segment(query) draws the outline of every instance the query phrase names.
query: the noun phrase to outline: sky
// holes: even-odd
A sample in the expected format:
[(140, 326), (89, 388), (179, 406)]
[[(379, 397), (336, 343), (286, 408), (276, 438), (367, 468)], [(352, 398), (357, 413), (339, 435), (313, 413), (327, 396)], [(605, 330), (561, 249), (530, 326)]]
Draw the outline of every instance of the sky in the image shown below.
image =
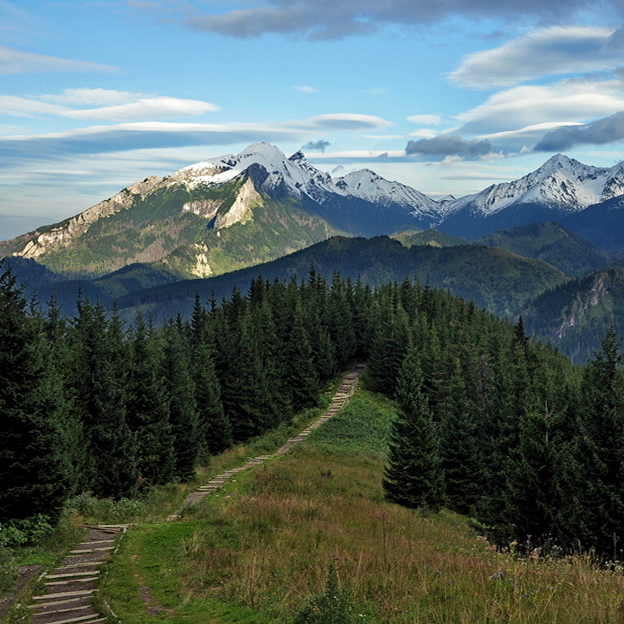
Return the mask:
[(182, 167), (208, 158), (239, 152), (253, 142), (269, 141), (288, 155), (301, 149), (313, 165), (338, 177), (364, 167), (439, 199), (449, 194), (458, 197), (526, 175), (559, 151), (588, 165), (611, 167), (624, 157), (624, 0), (250, 0), (0, 0), (0, 240), (73, 216), (149, 175), (168, 175)]

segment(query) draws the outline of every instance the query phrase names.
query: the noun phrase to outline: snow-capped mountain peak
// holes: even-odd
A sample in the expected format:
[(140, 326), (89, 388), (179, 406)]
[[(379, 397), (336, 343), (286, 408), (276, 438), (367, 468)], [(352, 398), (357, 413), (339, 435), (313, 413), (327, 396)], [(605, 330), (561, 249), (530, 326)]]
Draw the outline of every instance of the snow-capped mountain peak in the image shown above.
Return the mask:
[(458, 199), (449, 206), (451, 212), (456, 212), (468, 206), (473, 214), (485, 217), (495, 214), (512, 205), (521, 204), (538, 204), (565, 213), (577, 212), (606, 199), (624, 193), (624, 168), (620, 165), (610, 168), (602, 168), (585, 165), (562, 154), (556, 154), (535, 171), (513, 182), (492, 185), (479, 193)]
[(230, 154), (197, 163), (183, 168), (168, 178), (170, 182), (182, 182), (192, 189), (200, 185), (217, 186), (229, 181), (241, 174), (252, 165), (259, 165), (267, 171), (268, 177), (262, 182), (262, 189), (267, 190), (285, 187), (292, 195), (300, 197), (304, 195), (319, 203), (326, 203), (332, 196), (353, 197), (384, 206), (394, 204), (404, 208), (418, 217), (425, 217), (433, 223), (438, 221), (442, 213), (436, 201), (408, 186), (386, 180), (372, 171), (365, 169), (351, 173), (341, 178), (333, 179), (330, 174), (320, 171), (310, 164), (301, 150), (288, 157), (276, 147), (268, 143), (255, 143), (236, 155)]

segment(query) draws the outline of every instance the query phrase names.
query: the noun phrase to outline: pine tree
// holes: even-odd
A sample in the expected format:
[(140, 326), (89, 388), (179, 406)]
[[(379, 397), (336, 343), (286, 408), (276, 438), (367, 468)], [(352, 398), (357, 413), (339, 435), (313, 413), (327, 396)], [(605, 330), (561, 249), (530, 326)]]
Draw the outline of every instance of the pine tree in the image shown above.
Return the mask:
[(297, 412), (304, 408), (311, 407), (318, 402), (319, 382), (312, 356), (312, 350), (308, 341), (308, 336), (303, 323), (303, 313), (298, 303), (294, 311), (290, 332), (284, 350), (285, 369), (286, 383), (290, 390), (293, 411)]
[(575, 529), (577, 538), (585, 548), (594, 548), (603, 555), (614, 555), (620, 560), (624, 546), (624, 456), (624, 374), (622, 370), (624, 359), (613, 325), (611, 326), (602, 342), (602, 348), (586, 366), (582, 387), (582, 405), (580, 405), (576, 456), (579, 466), (577, 486), (575, 490)]
[(418, 359), (414, 347), (410, 345), (397, 380), (397, 401), (400, 412), (393, 426), (390, 447), (383, 485), (388, 499), (403, 506), (435, 511), (441, 507), (444, 497), (438, 434), (426, 397), (422, 392), (422, 376)]
[(116, 318), (109, 322), (102, 307), (80, 299), (77, 304), (78, 312), (72, 332), (73, 381), (76, 391), (75, 401), (77, 412), (83, 424), (88, 442), (91, 462), (89, 483), (96, 496), (118, 498), (134, 496), (137, 492), (138, 482), (136, 438), (128, 426), (126, 414), (127, 361), (120, 322)]
[(174, 443), (175, 469), (177, 477), (184, 481), (190, 480), (194, 475), (195, 468), (201, 448), (201, 435), (195, 397), (195, 389), (191, 373), (190, 351), (188, 343), (176, 324), (170, 321), (164, 329), (165, 343), (162, 371), (165, 380), (170, 410), (170, 420)]
[(130, 429), (136, 438), (138, 470), (141, 483), (147, 485), (165, 484), (172, 480), (175, 475), (174, 443), (169, 411), (169, 401), (165, 381), (161, 374), (159, 353), (153, 335), (150, 335), (142, 317), (138, 314), (131, 349), (130, 361), (131, 365), (128, 378), (127, 419)]
[(42, 514), (54, 519), (59, 515), (64, 499), (72, 493), (71, 479), (74, 475), (68, 446), (71, 442), (71, 433), (63, 429), (63, 403), (48, 371), (41, 331), (43, 325), (27, 311), (27, 301), (10, 267), (0, 277), (0, 484), (0, 522)]
[(440, 426), (441, 467), (444, 475), (445, 497), (447, 505), (452, 510), (466, 514), (474, 507), (483, 489), (484, 476), (477, 443), (477, 414), (474, 404), (468, 394), (459, 363), (456, 362), (455, 372), (450, 383), (449, 394), (442, 411)]

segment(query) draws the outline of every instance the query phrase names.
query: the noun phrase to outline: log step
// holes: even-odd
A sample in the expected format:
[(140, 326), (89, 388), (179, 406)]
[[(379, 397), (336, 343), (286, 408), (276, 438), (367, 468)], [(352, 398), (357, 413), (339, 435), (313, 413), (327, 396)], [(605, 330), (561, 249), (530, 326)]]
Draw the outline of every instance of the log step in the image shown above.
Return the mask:
[(55, 620), (54, 624), (70, 624), (76, 622), (84, 622), (88, 621), (95, 622), (102, 622), (106, 621), (106, 618), (100, 619), (93, 619), (98, 617), (98, 613), (94, 613), (91, 615), (87, 615), (74, 618), (67, 619), (56, 621)]
[(94, 570), (96, 571), (70, 573), (58, 574), (48, 575), (46, 578), (50, 579), (69, 578), (80, 576), (91, 576), (95, 575), (100, 574), (100, 570)]
[[(68, 614), (72, 612), (83, 610), (93, 610), (90, 604), (81, 606), (68, 608), (64, 609), (50, 610), (32, 614), (32, 617), (44, 616), (48, 616), (54, 614), (64, 613)], [(91, 614), (96, 617), (98, 615), (95, 611)], [(88, 614), (86, 615), (92, 615)]]
[(97, 578), (90, 574), (90, 578), (81, 578), (69, 580), (62, 581), (46, 582), (45, 584), (46, 586), (67, 585), (77, 583), (84, 583), (98, 580)]
[(64, 592), (51, 594), (47, 594), (38, 596), (33, 596), (33, 599), (36, 600), (49, 599), (57, 597), (80, 596), (89, 595), (96, 591), (96, 589), (88, 589), (90, 590), (85, 590), (70, 592)]

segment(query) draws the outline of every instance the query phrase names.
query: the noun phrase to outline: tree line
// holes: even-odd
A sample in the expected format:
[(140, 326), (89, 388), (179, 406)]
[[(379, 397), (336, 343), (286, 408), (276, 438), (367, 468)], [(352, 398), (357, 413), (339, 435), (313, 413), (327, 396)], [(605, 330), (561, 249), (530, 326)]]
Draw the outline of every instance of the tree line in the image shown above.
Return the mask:
[(64, 319), (53, 299), (45, 307), (27, 299), (9, 268), (0, 278), (0, 522), (43, 514), (54, 520), (68, 496), (88, 490), (98, 497), (134, 497), (142, 487), (192, 479), (196, 466), (209, 461), (210, 456), (289, 421), (295, 413), (317, 404), (322, 387), (353, 361), (367, 361), (367, 386), (396, 400), (399, 410), (392, 437), (384, 485), (388, 499), (409, 507), (435, 511), (443, 506), (471, 516), (498, 544), (518, 543), (518, 549), (550, 545), (565, 549), (594, 549), (603, 555), (619, 556), (624, 514), (624, 382), (618, 340), (611, 330), (600, 352), (585, 366), (576, 366), (549, 345), (527, 337), (521, 320), (514, 325), (446, 292), (408, 278), (372, 288), (358, 280), (344, 279), (336, 272), (329, 281), (311, 268), (306, 280), (253, 280), (247, 293), (234, 290), (230, 298), (196, 302), (189, 320), (176, 316), (159, 327), (139, 315), (132, 324), (81, 297), (74, 316)]

